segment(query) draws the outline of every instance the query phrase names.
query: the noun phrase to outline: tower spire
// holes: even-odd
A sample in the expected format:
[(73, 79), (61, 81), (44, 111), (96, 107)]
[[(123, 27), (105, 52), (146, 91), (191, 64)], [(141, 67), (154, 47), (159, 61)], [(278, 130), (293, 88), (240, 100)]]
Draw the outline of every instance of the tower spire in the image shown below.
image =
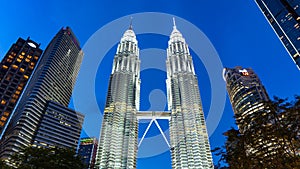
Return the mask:
[(173, 26), (174, 30), (176, 28), (176, 24), (174, 16), (173, 18)]
[(132, 30), (132, 21), (133, 17), (130, 17), (130, 24), (129, 29)]

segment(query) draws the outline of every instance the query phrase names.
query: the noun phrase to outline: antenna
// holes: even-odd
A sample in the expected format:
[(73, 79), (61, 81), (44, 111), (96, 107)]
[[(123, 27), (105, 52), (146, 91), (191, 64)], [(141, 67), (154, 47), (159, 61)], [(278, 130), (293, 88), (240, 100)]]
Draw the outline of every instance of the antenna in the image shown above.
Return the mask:
[(130, 17), (130, 24), (129, 29), (132, 30), (132, 23), (133, 17)]
[(174, 16), (173, 19), (173, 27), (176, 28), (176, 24)]

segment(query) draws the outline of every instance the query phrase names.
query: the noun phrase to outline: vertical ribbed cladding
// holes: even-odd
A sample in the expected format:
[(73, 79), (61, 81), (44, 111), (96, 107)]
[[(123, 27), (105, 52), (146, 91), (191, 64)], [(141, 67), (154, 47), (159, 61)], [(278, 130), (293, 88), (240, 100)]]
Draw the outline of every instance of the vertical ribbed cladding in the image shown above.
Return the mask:
[(64, 107), (68, 106), (75, 82), (83, 56), (79, 43), (74, 34), (69, 27), (65, 28), (62, 28), (50, 42), (36, 68), (34, 74), (29, 83), (15, 111), (12, 121), (8, 127), (5, 137), (1, 142), (2, 146), (6, 149), (0, 153), (2, 158), (8, 157), (12, 153), (17, 152), (24, 146), (35, 144), (34, 139), (47, 107), (48, 102), (52, 101)]
[(175, 24), (175, 19), (173, 29), (169, 39), (167, 53), (167, 59), (166, 63), (167, 67), (167, 89), (169, 110), (171, 110), (170, 131), (172, 166), (173, 169), (186, 168), (213, 168), (211, 152), (203, 112), (197, 78), (195, 74), (192, 58), (185, 40), (182, 35), (178, 30)]
[(95, 163), (96, 168), (129, 168), (131, 169), (136, 168), (137, 148), (137, 132), (138, 126), (136, 113), (139, 109), (140, 93), (140, 64), (138, 43), (134, 32), (131, 25), (125, 32), (121, 39), (116, 52), (113, 63), (112, 72), (110, 77), (106, 103), (99, 142), (99, 146), (97, 152), (96, 165)]

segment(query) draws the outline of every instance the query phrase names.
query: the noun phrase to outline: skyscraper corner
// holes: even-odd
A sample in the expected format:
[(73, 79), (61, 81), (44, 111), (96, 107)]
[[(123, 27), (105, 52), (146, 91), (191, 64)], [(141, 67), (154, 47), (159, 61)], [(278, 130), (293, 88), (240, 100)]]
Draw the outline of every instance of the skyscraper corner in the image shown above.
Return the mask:
[(299, 0), (255, 0), (255, 1), (267, 20), (277, 35), (283, 45), (297, 66), (300, 71), (300, 4)]

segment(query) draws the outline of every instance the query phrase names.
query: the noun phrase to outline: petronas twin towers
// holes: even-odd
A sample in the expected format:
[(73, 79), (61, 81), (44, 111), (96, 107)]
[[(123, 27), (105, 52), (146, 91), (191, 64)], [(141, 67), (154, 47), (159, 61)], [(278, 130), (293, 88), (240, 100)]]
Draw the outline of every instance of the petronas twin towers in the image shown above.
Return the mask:
[[(195, 74), (194, 67), (187, 43), (176, 27), (174, 19), (173, 29), (168, 43), (166, 64), (167, 66), (167, 90), (169, 110), (170, 142), (170, 148), (172, 159), (172, 169), (178, 169), (188, 168), (199, 169), (208, 169), (213, 168), (209, 142), (201, 102), (197, 78)], [(106, 169), (111, 168), (121, 168), (132, 169), (136, 168), (136, 162), (138, 147), (138, 116), (144, 113), (139, 111), (140, 89), (140, 64), (138, 43), (134, 32), (131, 25), (125, 32), (119, 44), (114, 59), (107, 97), (106, 105), (104, 113), (96, 162), (96, 168)]]

